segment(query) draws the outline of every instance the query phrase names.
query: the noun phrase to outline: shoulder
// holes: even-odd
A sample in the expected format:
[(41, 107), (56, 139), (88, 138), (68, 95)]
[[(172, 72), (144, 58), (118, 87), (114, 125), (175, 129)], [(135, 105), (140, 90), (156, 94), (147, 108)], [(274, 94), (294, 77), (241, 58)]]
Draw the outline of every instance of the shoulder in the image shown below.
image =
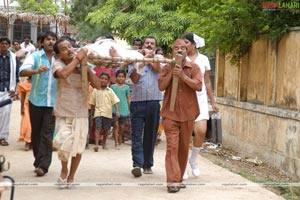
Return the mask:
[(203, 54), (199, 53), (198, 54), (197, 59), (201, 61), (202, 62), (207, 63), (205, 62), (209, 62), (209, 60), (207, 56)]
[(53, 70), (53, 72), (54, 72), (59, 69), (61, 69), (65, 67), (65, 63), (61, 60), (60, 59), (56, 59), (53, 64), (53, 68), (52, 66)]
[(65, 65), (65, 63), (60, 59), (55, 59), (54, 64), (59, 65)]
[(16, 56), (16, 54), (10, 50), (8, 52), (9, 56), (11, 56), (13, 58), (17, 57)]
[(111, 89), (115, 89), (116, 88), (116, 84), (112, 84), (110, 87)]
[(113, 93), (114, 92), (112, 88), (108, 87), (107, 86), (106, 91), (110, 92), (108, 93)]
[(203, 59), (207, 59), (209, 58), (205, 55), (199, 52), (198, 53), (198, 57)]
[(196, 63), (192, 62), (191, 65), (191, 69), (195, 72), (201, 71), (200, 70), (200, 66)]
[(40, 57), (45, 54), (44, 50), (38, 50), (40, 51), (36, 51), (29, 55), (32, 56), (34, 58)]

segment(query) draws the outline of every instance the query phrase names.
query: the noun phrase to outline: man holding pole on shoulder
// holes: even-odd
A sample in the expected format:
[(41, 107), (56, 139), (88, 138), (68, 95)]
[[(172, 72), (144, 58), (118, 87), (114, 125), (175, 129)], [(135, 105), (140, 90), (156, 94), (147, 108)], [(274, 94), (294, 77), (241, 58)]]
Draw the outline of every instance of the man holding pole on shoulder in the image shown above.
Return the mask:
[[(135, 64), (138, 66), (129, 65), (128, 73), (133, 83), (131, 97), (130, 112), (132, 131), (132, 152), (133, 168), (131, 172), (134, 177), (139, 177), (142, 175), (141, 168), (143, 168), (144, 174), (153, 174), (152, 167), (154, 163), (153, 154), (154, 156), (154, 150), (159, 122), (160, 105), (159, 103), (162, 99), (162, 94), (158, 87), (158, 79), (161, 69), (159, 63), (142, 63), (144, 62)], [(145, 38), (141, 52), (144, 54), (145, 58), (153, 58), (157, 43), (155, 37), (149, 36)]]
[[(167, 188), (170, 193), (178, 192), (182, 188), (186, 188), (185, 184), (182, 183), (184, 171), (187, 163), (188, 155), (189, 145), (193, 130), (194, 121), (199, 114), (199, 109), (196, 95), (196, 91), (200, 91), (202, 87), (202, 82), (200, 70), (196, 64), (186, 61), (187, 52), (187, 48), (184, 40), (179, 39), (174, 42), (172, 50), (173, 52), (173, 56), (176, 57), (176, 64), (174, 68), (169, 64), (165, 65), (158, 80), (158, 84), (161, 91), (165, 90), (163, 105), (161, 111), (161, 115), (163, 118), (163, 125), (166, 137), (167, 146), (165, 162), (167, 177)], [(174, 100), (172, 92), (175, 79), (178, 79), (176, 94)]]

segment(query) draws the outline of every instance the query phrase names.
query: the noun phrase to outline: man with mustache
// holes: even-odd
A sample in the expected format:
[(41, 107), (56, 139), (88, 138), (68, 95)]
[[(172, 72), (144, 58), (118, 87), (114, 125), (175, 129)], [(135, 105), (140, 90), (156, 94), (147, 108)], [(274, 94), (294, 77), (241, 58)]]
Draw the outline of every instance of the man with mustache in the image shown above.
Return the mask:
[[(131, 172), (136, 178), (142, 176), (141, 169), (142, 167), (144, 174), (153, 174), (151, 167), (153, 166), (153, 160), (154, 150), (159, 122), (160, 105), (159, 103), (162, 99), (162, 94), (158, 87), (158, 79), (161, 69), (159, 63), (136, 63), (137, 66), (129, 65), (128, 73), (133, 83), (131, 97), (130, 112), (132, 131), (132, 152), (133, 168)], [(149, 58), (154, 57), (154, 53), (156, 48), (156, 38), (149, 36), (145, 38), (143, 45), (142, 53)]]
[[(167, 177), (167, 188), (170, 193), (178, 192), (182, 188), (187, 187), (182, 182), (185, 169), (187, 163), (189, 146), (194, 124), (194, 121), (200, 113), (196, 93), (196, 91), (200, 91), (202, 87), (202, 82), (200, 70), (197, 64), (189, 62), (185, 59), (187, 55), (187, 48), (184, 40), (179, 39), (174, 42), (172, 50), (174, 58), (176, 54), (181, 54), (183, 58), (181, 65), (176, 64), (174, 68), (169, 64), (165, 65), (158, 80), (158, 84), (161, 91), (165, 90), (163, 105), (161, 111), (161, 115), (163, 118), (163, 125), (166, 137), (167, 145), (165, 162)], [(174, 109), (174, 111), (170, 111), (171, 96), (172, 88), (172, 81), (174, 76), (179, 77), (178, 87)]]
[[(53, 145), (58, 149), (58, 156), (61, 162), (61, 172), (57, 182), (60, 189), (61, 188), (73, 188), (75, 175), (80, 163), (82, 155), (85, 149), (89, 123), (88, 120), (89, 115), (87, 106), (83, 106), (83, 99), (84, 95), (82, 91), (82, 78), (80, 69), (82, 60), (87, 56), (87, 49), (81, 47), (77, 53), (77, 55), (70, 42), (67, 38), (61, 38), (54, 44), (54, 50), (56, 54), (57, 60), (54, 62), (52, 70), (54, 76), (57, 80), (57, 94), (56, 103), (54, 107), (54, 114), (56, 118), (56, 127), (55, 129), (57, 133), (53, 141)], [(88, 79), (93, 87), (100, 90), (102, 86), (100, 80), (89, 67), (87, 70)], [(68, 164), (70, 160), (70, 167), (68, 170)]]
[(37, 176), (44, 176), (48, 171), (52, 158), (52, 141), (55, 125), (55, 118), (53, 114), (53, 108), (55, 104), (56, 94), (56, 82), (52, 72), (52, 66), (55, 60), (53, 53), (53, 46), (57, 39), (56, 33), (49, 31), (42, 34), (41, 40), (43, 48), (42, 49), (31, 54), (25, 60), (19, 71), (20, 76), (32, 76), (32, 86), (28, 100), (29, 100), (29, 108), (32, 131), (31, 139), (33, 152), (35, 160), (34, 161), (35, 172)]

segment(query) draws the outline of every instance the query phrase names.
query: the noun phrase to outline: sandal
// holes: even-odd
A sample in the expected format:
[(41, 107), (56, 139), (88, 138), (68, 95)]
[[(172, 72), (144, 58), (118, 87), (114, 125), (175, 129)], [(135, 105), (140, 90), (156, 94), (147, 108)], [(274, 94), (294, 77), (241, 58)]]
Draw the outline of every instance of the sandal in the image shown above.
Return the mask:
[(0, 145), (3, 146), (8, 146), (10, 144), (4, 139), (0, 139)]
[(67, 178), (63, 179), (60, 177), (59, 177), (57, 181), (57, 185), (59, 189), (63, 189), (67, 188), (68, 184), (67, 186)]
[(65, 188), (70, 189), (75, 189), (76, 187), (76, 185), (73, 180), (72, 181), (67, 183), (67, 187)]

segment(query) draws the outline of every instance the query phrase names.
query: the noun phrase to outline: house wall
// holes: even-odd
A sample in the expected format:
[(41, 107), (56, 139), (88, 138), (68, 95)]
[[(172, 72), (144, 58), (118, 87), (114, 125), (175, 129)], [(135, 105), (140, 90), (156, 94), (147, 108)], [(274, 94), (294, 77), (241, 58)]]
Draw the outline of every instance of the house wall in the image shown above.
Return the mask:
[(215, 84), (217, 100), (220, 106), (220, 111), (222, 116), (223, 144), (225, 146), (231, 147), (245, 156), (261, 159), (267, 163), (277, 167), (285, 171), (288, 175), (300, 181), (300, 80), (300, 29), (296, 28), (288, 33), (277, 43), (261, 37), (258, 41), (254, 42), (248, 54), (241, 58), (239, 62), (235, 64), (230, 63), (230, 56), (217, 53), (216, 70), (216, 80)]

